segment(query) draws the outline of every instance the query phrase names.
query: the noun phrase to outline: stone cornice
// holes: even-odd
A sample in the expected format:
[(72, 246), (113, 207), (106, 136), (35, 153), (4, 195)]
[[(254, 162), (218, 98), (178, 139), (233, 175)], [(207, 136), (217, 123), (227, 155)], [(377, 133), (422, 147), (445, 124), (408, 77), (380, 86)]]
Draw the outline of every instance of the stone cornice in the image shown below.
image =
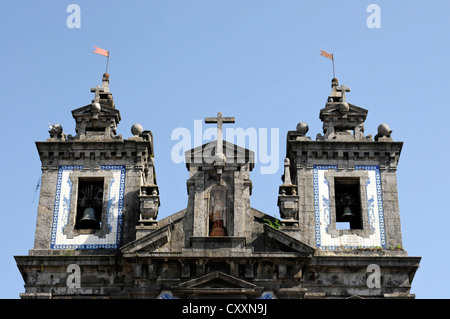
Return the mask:
[(126, 162), (139, 167), (153, 165), (152, 151), (151, 142), (143, 140), (142, 141), (132, 140), (103, 140), (99, 141), (87, 140), (82, 141), (78, 140), (72, 141), (59, 141), (35, 142), (39, 154), (43, 169), (48, 169), (62, 165), (74, 165), (80, 161), (85, 166), (105, 165), (106, 163), (113, 164), (118, 164)]
[(288, 140), (287, 145), (287, 154), (295, 158), (297, 167), (310, 168), (314, 165), (329, 164), (333, 162), (338, 165), (346, 166), (363, 165), (379, 165), (381, 169), (396, 169), (403, 144), (403, 142), (383, 141), (379, 142), (367, 141), (310, 141)]

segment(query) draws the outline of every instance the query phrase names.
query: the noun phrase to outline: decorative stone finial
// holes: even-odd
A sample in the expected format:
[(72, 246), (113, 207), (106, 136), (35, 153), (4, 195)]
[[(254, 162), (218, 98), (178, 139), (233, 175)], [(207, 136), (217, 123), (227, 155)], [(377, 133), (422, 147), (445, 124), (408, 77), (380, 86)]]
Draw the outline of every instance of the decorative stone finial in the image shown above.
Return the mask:
[(323, 135), (319, 133), (316, 138), (318, 141), (329, 140), (351, 141), (358, 140), (372, 140), (372, 135), (364, 136), (364, 123), (368, 111), (360, 107), (351, 104), (346, 101), (346, 93), (350, 92), (350, 88), (344, 85), (339, 86), (338, 80), (333, 77), (332, 84), (332, 91), (328, 97), (325, 107), (321, 109), (319, 117), (323, 123)]
[(331, 82), (331, 86), (333, 90), (335, 90), (335, 86), (336, 88), (339, 84), (339, 83), (337, 78), (333, 78)]
[(294, 226), (298, 225), (298, 199), (296, 190), (297, 186), (292, 184), (290, 173), (290, 159), (285, 157), (284, 164), (284, 183), (280, 187), (278, 200), (278, 204), (280, 211), (280, 215), (282, 219), (282, 225), (287, 226)]
[(94, 113), (98, 113), (101, 109), (100, 102), (99, 104), (100, 97), (99, 93), (104, 91), (103, 90), (100, 86), (97, 85), (95, 88), (91, 88), (91, 92), (95, 92), (95, 98), (92, 104), (91, 105), (91, 111)]
[(350, 88), (345, 86), (346, 85), (341, 85), (341, 86), (336, 88), (336, 91), (341, 92), (341, 97), (340, 102), (346, 102), (346, 94), (344, 93), (349, 92), (350, 92)]
[(385, 137), (385, 136), (389, 137), (392, 132), (387, 124), (383, 123), (384, 124), (379, 125), (378, 130), (378, 135), (381, 137)]
[(378, 134), (374, 137), (375, 141), (392, 141), (391, 135), (392, 131), (388, 125), (384, 123), (378, 126)]
[(310, 138), (305, 136), (308, 131), (309, 131), (309, 127), (307, 123), (303, 122), (299, 122), (297, 125), (296, 130), (297, 131), (295, 135), (296, 135), (296, 140), (310, 140)]
[(297, 132), (301, 135), (299, 136), (305, 136), (309, 129), (309, 128), (308, 124), (304, 122), (300, 122), (301, 123), (298, 123), (296, 128)]
[(205, 123), (217, 123), (217, 141), (214, 158), (214, 165), (218, 167), (217, 170), (217, 174), (220, 180), (222, 172), (222, 168), (226, 162), (226, 157), (223, 153), (223, 129), (222, 127), (223, 123), (235, 123), (235, 117), (223, 117), (223, 112), (218, 112), (216, 117), (209, 117), (205, 118)]
[(217, 123), (217, 141), (216, 154), (224, 153), (223, 152), (223, 133), (222, 124), (225, 123), (235, 123), (235, 118), (233, 117), (223, 117), (223, 113), (222, 112), (218, 112), (216, 117), (209, 117), (205, 118), (205, 123)]
[(292, 185), (290, 173), (290, 168), (289, 170), (290, 165), (290, 161), (289, 158), (285, 158), (284, 163), (284, 181), (283, 185)]
[(68, 135), (68, 140), (89, 139), (122, 139), (121, 134), (117, 135), (117, 126), (121, 119), (119, 110), (115, 109), (111, 93), (109, 92), (107, 84), (110, 75), (104, 74), (102, 86), (97, 85), (96, 87), (90, 89), (91, 92), (95, 93), (95, 98), (90, 102), (92, 103), (72, 111), (72, 114), (76, 122), (76, 136)]
[(160, 204), (160, 200), (158, 194), (158, 186), (154, 185), (141, 185), (141, 191), (139, 196), (140, 208), (140, 217), (139, 224), (147, 226), (153, 226), (153, 227), (157, 225), (157, 221), (156, 221)]
[(225, 165), (226, 161), (226, 156), (222, 153), (216, 153), (214, 156), (214, 161), (215, 165)]
[(136, 124), (138, 123), (134, 124), (131, 128), (131, 132), (134, 136), (138, 136), (142, 134), (143, 130), (143, 128), (141, 124)]
[(102, 79), (102, 88), (104, 88), (106, 92), (109, 92), (109, 75), (108, 73), (104, 73)]
[(50, 125), (49, 123), (49, 130), (50, 138), (53, 139), (65, 139), (65, 135), (64, 135), (62, 126), (61, 125), (56, 123), (57, 124)]

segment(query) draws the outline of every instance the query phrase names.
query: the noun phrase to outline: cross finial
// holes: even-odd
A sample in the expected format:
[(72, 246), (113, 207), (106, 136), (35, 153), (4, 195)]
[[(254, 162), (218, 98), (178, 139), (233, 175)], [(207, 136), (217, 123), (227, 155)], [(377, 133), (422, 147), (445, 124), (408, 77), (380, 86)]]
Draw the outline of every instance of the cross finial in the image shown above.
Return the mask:
[(349, 92), (350, 92), (350, 88), (345, 86), (346, 85), (341, 85), (341, 86), (336, 88), (337, 91), (341, 92), (342, 100), (341, 102), (346, 102), (346, 94), (344, 93)]
[(97, 85), (95, 88), (91, 88), (91, 92), (95, 92), (95, 98), (94, 103), (99, 103), (100, 96), (99, 95), (100, 92), (104, 92), (104, 89)]
[(205, 119), (205, 123), (217, 123), (217, 145), (216, 154), (222, 154), (223, 152), (223, 133), (222, 124), (225, 123), (235, 123), (235, 117), (223, 117), (223, 116), (222, 112), (218, 112), (216, 117), (206, 117)]

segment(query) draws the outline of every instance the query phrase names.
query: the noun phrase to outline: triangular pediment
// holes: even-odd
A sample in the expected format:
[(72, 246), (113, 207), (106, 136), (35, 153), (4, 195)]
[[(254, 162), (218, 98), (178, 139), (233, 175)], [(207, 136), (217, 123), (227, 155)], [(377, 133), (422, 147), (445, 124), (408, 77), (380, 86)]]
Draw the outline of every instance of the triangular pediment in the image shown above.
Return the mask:
[[(98, 114), (101, 117), (115, 117), (117, 122), (119, 122), (121, 118), (119, 110), (116, 109), (100, 103), (101, 107), (101, 108)], [(90, 116), (92, 115), (91, 108), (91, 104), (89, 104), (82, 107), (72, 110), (72, 114), (74, 118), (81, 117)]]
[(246, 295), (250, 297), (260, 296), (262, 293), (264, 288), (255, 285), (246, 281), (222, 272), (216, 271), (185, 282), (173, 287), (177, 294), (189, 298), (196, 296), (202, 295), (205, 297), (210, 297), (220, 295), (226, 295), (230, 297)]
[(220, 289), (235, 289), (256, 290), (257, 286), (253, 284), (222, 272), (217, 271), (185, 282), (178, 285), (178, 288), (182, 290), (191, 289), (205, 290)]
[(174, 222), (176, 222), (185, 216), (185, 209), (167, 217), (159, 222), (160, 226), (152, 230), (146, 235), (121, 247), (121, 250), (125, 257), (130, 256), (139, 255), (143, 255), (148, 254), (163, 246), (171, 240), (171, 228)]
[(122, 247), (121, 250), (124, 255), (131, 254), (144, 254), (149, 253), (164, 245), (170, 241), (170, 232), (167, 226), (162, 228), (158, 229), (143, 237), (127, 244)]
[[(322, 118), (322, 116), (329, 115), (327, 116), (333, 115), (337, 115), (342, 114), (342, 109), (341, 104), (343, 103), (327, 103), (326, 107), (320, 110), (320, 118)], [(350, 103), (347, 103), (348, 107), (348, 110), (344, 113), (348, 115), (360, 116), (366, 118), (368, 111), (368, 110), (357, 106)]]
[[(189, 150), (185, 152), (186, 164), (209, 164), (213, 165), (214, 161), (214, 155), (216, 154), (217, 140), (215, 140)], [(226, 156), (226, 164), (235, 164), (254, 163), (254, 152), (245, 148), (241, 147), (237, 145), (224, 140), (223, 145), (222, 153)]]
[(315, 249), (307, 244), (295, 238), (294, 238), (282, 231), (274, 228), (266, 224), (264, 228), (265, 235), (285, 250), (291, 251), (299, 254), (304, 257), (308, 257), (314, 254)]

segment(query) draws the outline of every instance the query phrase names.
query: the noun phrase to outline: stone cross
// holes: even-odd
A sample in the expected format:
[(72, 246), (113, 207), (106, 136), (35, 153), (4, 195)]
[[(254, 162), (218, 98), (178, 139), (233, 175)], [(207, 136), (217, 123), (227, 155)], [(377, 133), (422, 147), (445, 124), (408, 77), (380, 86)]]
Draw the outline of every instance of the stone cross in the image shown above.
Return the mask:
[(345, 86), (346, 85), (342, 85), (342, 86), (336, 88), (337, 91), (341, 92), (342, 100), (342, 102), (346, 102), (346, 97), (345, 92), (350, 92), (350, 88)]
[(104, 89), (97, 85), (95, 88), (91, 88), (91, 92), (95, 92), (95, 98), (94, 103), (99, 103), (99, 94), (100, 92), (104, 92)]
[(205, 119), (205, 123), (217, 123), (217, 145), (216, 154), (222, 154), (223, 152), (223, 133), (222, 124), (225, 123), (235, 123), (235, 117), (223, 117), (223, 116), (222, 112), (218, 112), (216, 117), (206, 117)]

